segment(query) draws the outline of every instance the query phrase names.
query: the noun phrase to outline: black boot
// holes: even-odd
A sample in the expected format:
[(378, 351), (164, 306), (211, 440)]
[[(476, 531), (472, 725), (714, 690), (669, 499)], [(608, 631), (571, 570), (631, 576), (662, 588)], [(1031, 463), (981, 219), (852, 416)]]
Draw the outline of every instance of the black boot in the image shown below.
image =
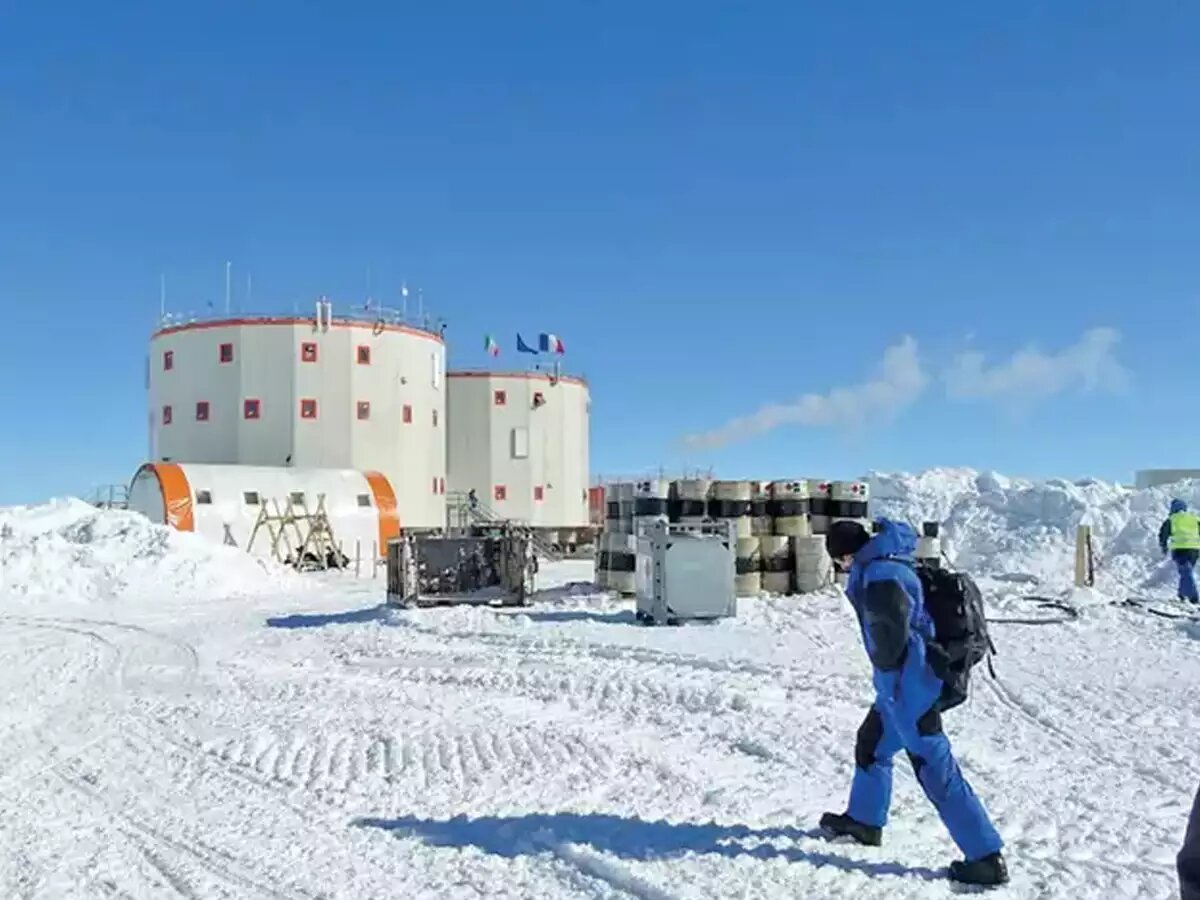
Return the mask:
[(973, 861), (956, 861), (951, 863), (949, 867), (949, 876), (951, 880), (970, 885), (995, 886), (1006, 884), (1008, 880), (1008, 874), (1006, 864), (1003, 857), (1000, 853), (996, 853)]
[(845, 814), (831, 813), (825, 813), (820, 820), (820, 827), (832, 833), (835, 837), (850, 836), (858, 843), (867, 846), (881, 846), (882, 840), (882, 829), (861, 823)]

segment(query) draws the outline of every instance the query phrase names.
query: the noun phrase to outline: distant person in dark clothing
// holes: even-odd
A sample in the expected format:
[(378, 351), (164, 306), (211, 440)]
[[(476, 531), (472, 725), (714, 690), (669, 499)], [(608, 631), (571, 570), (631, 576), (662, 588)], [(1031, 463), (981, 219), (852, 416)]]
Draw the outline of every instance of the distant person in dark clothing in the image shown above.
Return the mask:
[(1200, 555), (1200, 517), (1188, 510), (1186, 502), (1181, 499), (1173, 499), (1170, 504), (1168, 517), (1163, 523), (1159, 532), (1159, 544), (1164, 556), (1169, 552), (1177, 568), (1179, 576), (1178, 598), (1195, 603), (1200, 602), (1200, 597), (1194, 575), (1194, 570)]
[(1193, 803), (1183, 846), (1177, 857), (1177, 870), (1179, 875), (1181, 900), (1200, 900), (1200, 790), (1198, 790)]

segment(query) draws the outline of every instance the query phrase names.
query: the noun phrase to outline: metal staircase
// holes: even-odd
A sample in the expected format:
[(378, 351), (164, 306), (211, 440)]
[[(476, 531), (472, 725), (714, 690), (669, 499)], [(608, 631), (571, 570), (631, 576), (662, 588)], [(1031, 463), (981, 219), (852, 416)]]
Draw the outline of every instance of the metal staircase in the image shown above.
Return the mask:
[(447, 492), (447, 533), (465, 532), (474, 527), (498, 526), (507, 523), (519, 526), (529, 527), (532, 533), (532, 541), (535, 552), (538, 556), (549, 561), (560, 561), (563, 557), (562, 553), (551, 544), (534, 528), (526, 521), (504, 517), (490, 507), (478, 500), (472, 504), (465, 492)]

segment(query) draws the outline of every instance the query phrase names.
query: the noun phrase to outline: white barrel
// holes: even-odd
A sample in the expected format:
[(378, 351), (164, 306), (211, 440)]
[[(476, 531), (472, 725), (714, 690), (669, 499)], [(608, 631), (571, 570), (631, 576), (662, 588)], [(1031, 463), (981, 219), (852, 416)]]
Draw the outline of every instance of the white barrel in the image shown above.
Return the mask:
[(762, 586), (765, 593), (783, 595), (791, 594), (792, 589), (793, 569), (790, 540), (787, 536), (769, 535), (759, 537), (762, 561)]
[(772, 519), (772, 533), (779, 535), (800, 536), (812, 534), (809, 519), (809, 483), (804, 478), (770, 482), (768, 512)]
[(757, 536), (773, 534), (773, 520), (769, 510), (770, 506), (770, 494), (769, 490), (770, 482), (756, 481), (751, 483), (752, 488), (751, 505), (751, 534)]
[(751, 521), (751, 507), (752, 488), (750, 481), (716, 481), (712, 485), (708, 509), (710, 517), (717, 520), (730, 520), (734, 522), (736, 538), (752, 536)]
[(809, 501), (811, 533), (815, 535), (826, 533), (832, 520), (832, 503), (830, 495), (830, 481), (815, 479), (809, 479)]
[(791, 538), (791, 543), (795, 577), (795, 585), (797, 593), (809, 593), (823, 589), (833, 583), (833, 563), (826, 549), (824, 536), (799, 536)]
[(686, 479), (675, 482), (675, 490), (678, 506), (678, 521), (683, 524), (700, 525), (706, 521), (708, 513), (707, 508), (711, 485), (711, 481), (707, 479)]
[(605, 515), (604, 528), (606, 532), (614, 533), (621, 531), (621, 514), (617, 483), (611, 483), (605, 486)]
[(635, 501), (635, 484), (631, 482), (621, 482), (616, 485), (620, 520), (619, 532), (627, 534), (634, 534), (633, 524)]
[(829, 489), (830, 505), (830, 516), (832, 521), (849, 520), (858, 521), (870, 531), (869, 502), (869, 484), (861, 481), (844, 482), (838, 481), (830, 483)]
[(762, 564), (760, 538), (755, 536), (738, 538), (736, 544), (736, 563), (735, 590), (738, 597), (756, 596), (762, 593)]
[(624, 595), (636, 594), (636, 577), (637, 539), (635, 535), (622, 532), (607, 534), (608, 554), (608, 588)]
[(938, 522), (923, 522), (916, 550), (916, 558), (921, 564), (931, 568), (940, 568), (942, 561), (942, 553), (939, 533), (940, 529)]
[(606, 531), (601, 532), (595, 548), (594, 557), (594, 582), (598, 588), (604, 590), (610, 587), (609, 535), (613, 532)]
[(634, 483), (633, 533), (640, 536), (645, 529), (653, 527), (654, 523), (668, 521), (668, 505), (669, 483), (664, 479), (648, 479)]

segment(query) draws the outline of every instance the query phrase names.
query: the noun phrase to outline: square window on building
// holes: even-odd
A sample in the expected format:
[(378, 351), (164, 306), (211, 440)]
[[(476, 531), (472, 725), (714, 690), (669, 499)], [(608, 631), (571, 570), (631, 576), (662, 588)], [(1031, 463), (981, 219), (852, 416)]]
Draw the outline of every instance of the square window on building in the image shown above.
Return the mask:
[(545, 398), (543, 392), (535, 392), (533, 396), (533, 404), (534, 408), (538, 408), (545, 404)]
[(432, 413), (432, 425), (437, 428), (438, 425), (438, 410), (433, 408)]
[(290, 502), (295, 505), (304, 505), (306, 502), (304, 492), (292, 492), (290, 495)]
[(196, 421), (204, 422), (209, 421), (210, 409), (209, 401), (198, 401), (196, 404), (195, 415)]
[(494, 405), (499, 406), (506, 405), (506, 391), (502, 390), (496, 390), (494, 393)]
[(302, 419), (317, 419), (317, 400), (308, 398), (300, 400), (300, 414)]
[(370, 403), (367, 401), (357, 401), (357, 416), (358, 420), (368, 420), (370, 417)]
[(506, 500), (506, 486), (502, 485), (496, 485), (494, 488), (494, 500), (498, 501), (502, 501)]
[(219, 361), (222, 363), (232, 363), (234, 360), (234, 345), (231, 343), (221, 343), (219, 350)]
[(314, 342), (303, 342), (301, 345), (301, 361), (307, 363), (316, 363), (318, 360), (318, 345)]
[(164, 405), (162, 409), (162, 425), (168, 425), (172, 424), (173, 418), (173, 411), (171, 405)]
[(173, 370), (174, 355), (173, 351), (168, 350), (163, 353), (163, 370)]
[(402, 420), (404, 424), (412, 424), (412, 409), (411, 405), (405, 404), (402, 410)]
[(371, 499), (369, 494), (359, 494), (357, 497), (357, 503), (359, 507), (368, 508), (371, 506)]
[(544, 489), (542, 485), (538, 485), (534, 487), (533, 493), (535, 501), (542, 501), (544, 498)]
[(198, 490), (196, 493), (196, 501), (197, 505), (211, 505), (212, 501), (211, 491), (207, 490)]
[(252, 506), (256, 506), (260, 505), (260, 500), (258, 492), (252, 491), (248, 491), (243, 494), (245, 505)]
[(367, 345), (359, 345), (357, 348), (357, 362), (361, 365), (369, 365), (371, 362), (371, 348)]
[(259, 399), (246, 399), (244, 402), (244, 418), (248, 420), (256, 420), (260, 418), (261, 412), (261, 405)]

